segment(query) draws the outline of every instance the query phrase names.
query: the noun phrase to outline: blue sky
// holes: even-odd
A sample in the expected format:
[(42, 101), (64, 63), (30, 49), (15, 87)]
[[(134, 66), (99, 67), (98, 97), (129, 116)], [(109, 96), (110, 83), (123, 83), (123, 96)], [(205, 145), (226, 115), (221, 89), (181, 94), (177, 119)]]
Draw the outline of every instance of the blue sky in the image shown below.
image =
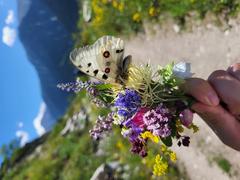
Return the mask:
[[(24, 50), (17, 36), (14, 42), (8, 39), (4, 41), (10, 41), (7, 46), (3, 41), (3, 31), (7, 29), (13, 29), (17, 30), (17, 21), (16, 0), (0, 0), (0, 31), (1, 35), (0, 48), (0, 84), (0, 119), (1, 123), (0, 130), (0, 146), (7, 143), (12, 139), (16, 138), (16, 132), (20, 130), (25, 132), (29, 134), (29, 140), (37, 137), (36, 131), (33, 125), (33, 120), (37, 115), (42, 101), (41, 96), (39, 82), (37, 74), (33, 66), (28, 61)], [(10, 18), (6, 24), (6, 19), (8, 15), (10, 16), (9, 10), (13, 10), (14, 18), (13, 23)]]

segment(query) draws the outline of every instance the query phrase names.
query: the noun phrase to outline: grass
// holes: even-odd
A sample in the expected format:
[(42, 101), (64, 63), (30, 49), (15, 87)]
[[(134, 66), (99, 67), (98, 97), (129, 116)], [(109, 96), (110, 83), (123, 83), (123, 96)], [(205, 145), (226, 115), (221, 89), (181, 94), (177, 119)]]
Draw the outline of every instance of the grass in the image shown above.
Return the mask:
[(232, 166), (229, 161), (220, 155), (215, 157), (214, 156), (213, 160), (218, 166), (222, 171), (230, 175), (231, 170)]
[[(80, 11), (80, 18), (78, 23), (78, 27), (80, 32), (75, 34), (74, 37), (76, 41), (76, 46), (80, 46), (92, 43), (97, 39), (102, 36), (107, 34), (110, 35), (121, 36), (123, 35), (128, 36), (135, 33), (144, 31), (143, 25), (146, 21), (154, 23), (164, 23), (167, 19), (171, 18), (177, 23), (181, 25), (185, 24), (187, 18), (200, 19), (204, 19), (207, 13), (211, 13), (217, 17), (223, 17), (227, 21), (231, 17), (235, 17), (239, 13), (240, 7), (240, 2), (237, 0), (140, 0), (92, 0), (90, 8), (92, 9), (92, 17), (90, 22), (85, 22), (82, 17), (83, 17), (82, 11)], [(82, 0), (78, 2), (81, 4)]]
[[(149, 154), (148, 158), (143, 159), (129, 152), (130, 146), (128, 142), (121, 136), (118, 128), (114, 129), (114, 130), (110, 137), (106, 139), (102, 145), (94, 142), (90, 137), (88, 131), (92, 127), (91, 123), (81, 132), (73, 132), (64, 137), (60, 135), (61, 130), (63, 129), (68, 118), (78, 111), (83, 106), (88, 109), (90, 122), (94, 121), (98, 114), (104, 114), (105, 110), (103, 111), (90, 104), (87, 97), (83, 93), (79, 93), (73, 101), (68, 111), (63, 118), (59, 121), (51, 132), (45, 137), (43, 143), (41, 140), (41, 153), (37, 155), (33, 155), (35, 151), (36, 147), (30, 151), (27, 147), (22, 148), (15, 152), (13, 156), (4, 162), (9, 166), (2, 166), (0, 173), (1, 179), (6, 180), (33, 180), (52, 180), (56, 179), (65, 180), (76, 180), (81, 179), (85, 180), (90, 179), (94, 172), (102, 163), (116, 161), (120, 163), (122, 170), (126, 167), (124, 171), (125, 175), (131, 179), (148, 179), (152, 176), (153, 153)], [(163, 177), (164, 180), (173, 179), (177, 179), (181, 176), (184, 180), (188, 178), (185, 172), (180, 171), (176, 165), (171, 164), (169, 170), (169, 174)], [(96, 146), (98, 146), (103, 150), (104, 154), (100, 156), (96, 155)], [(121, 178), (122, 174), (117, 172), (114, 177), (117, 179)], [(152, 151), (158, 151), (159, 147), (154, 146)], [(34, 147), (29, 144), (28, 147)]]
[[(83, 106), (89, 109), (90, 122), (94, 122), (98, 114), (103, 114), (106, 112), (90, 105), (85, 95), (80, 93), (76, 96), (64, 117), (58, 122), (54, 128), (41, 142), (41, 153), (30, 158), (29, 155), (32, 155), (36, 148), (32, 144), (16, 151), (9, 159), (5, 159), (0, 171), (0, 178), (6, 180), (37, 179), (35, 180), (61, 179), (66, 180), (84, 179), (89, 179), (97, 168), (104, 162), (119, 161), (122, 167), (129, 166), (125, 171), (130, 179), (148, 179), (152, 176), (153, 153), (150, 152), (148, 158), (142, 159), (140, 157), (132, 155), (129, 151), (129, 143), (121, 137), (119, 130), (115, 129), (102, 148), (105, 153), (101, 156), (97, 156), (95, 152), (97, 144), (92, 141), (89, 136), (88, 131), (92, 125), (87, 126), (81, 133), (77, 132), (70, 133), (65, 138), (59, 134), (64, 127), (67, 120)], [(143, 26), (145, 21), (156, 23), (164, 23), (168, 18), (172, 18), (179, 24), (184, 25), (186, 18), (195, 13), (196, 18), (203, 19), (208, 12), (213, 13), (216, 17), (223, 16), (226, 20), (237, 15), (240, 9), (240, 5), (238, 0), (140, 0), (110, 0), (91, 0), (92, 18), (90, 22), (85, 22), (80, 14), (78, 26), (80, 32), (75, 34), (76, 46), (92, 43), (98, 38), (103, 35), (110, 34), (108, 35), (127, 36), (139, 32), (144, 32)], [(161, 178), (166, 180), (171, 179), (188, 179), (187, 174), (179, 170), (178, 166), (170, 163), (169, 174)], [(225, 159), (219, 156), (213, 159), (224, 172), (230, 173), (231, 169), (231, 164)], [(158, 151), (159, 147), (153, 146), (151, 151)]]

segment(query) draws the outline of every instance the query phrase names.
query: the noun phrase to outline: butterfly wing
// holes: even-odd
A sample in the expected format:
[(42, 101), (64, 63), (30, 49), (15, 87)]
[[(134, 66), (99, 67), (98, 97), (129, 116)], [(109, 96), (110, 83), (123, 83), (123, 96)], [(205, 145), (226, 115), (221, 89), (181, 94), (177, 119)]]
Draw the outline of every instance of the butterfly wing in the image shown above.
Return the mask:
[(119, 64), (121, 64), (123, 58), (124, 50), (124, 43), (120, 38), (116, 38), (111, 36), (103, 36), (103, 37), (96, 41), (92, 46), (88, 46), (83, 48), (73, 50), (70, 55), (70, 59), (75, 66), (81, 71), (87, 74), (100, 80), (106, 81), (112, 83), (116, 82), (118, 76), (119, 70)]
[(121, 59), (118, 64), (118, 75), (117, 80), (120, 84), (124, 84), (124, 82), (127, 78), (128, 80), (128, 73), (129, 67), (132, 61), (132, 57), (133, 56), (130, 55), (126, 56), (127, 57)]

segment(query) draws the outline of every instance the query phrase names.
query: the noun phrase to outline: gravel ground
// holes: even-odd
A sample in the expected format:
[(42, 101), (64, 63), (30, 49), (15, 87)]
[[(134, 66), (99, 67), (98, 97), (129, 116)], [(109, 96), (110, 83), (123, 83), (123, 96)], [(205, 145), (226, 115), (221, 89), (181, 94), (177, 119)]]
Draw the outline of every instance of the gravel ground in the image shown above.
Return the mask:
[[(148, 25), (146, 33), (145, 35), (140, 34), (136, 37), (130, 38), (126, 44), (126, 48), (127, 54), (131, 54), (136, 62), (145, 62), (150, 60), (151, 64), (159, 64), (164, 65), (172, 61), (179, 61), (184, 60), (192, 64), (192, 70), (195, 74), (194, 76), (206, 79), (212, 71), (219, 69), (227, 69), (228, 66), (235, 62), (240, 62), (240, 23), (239, 18), (234, 20), (230, 20), (228, 26), (221, 27), (217, 27), (207, 21), (203, 22), (201, 26), (192, 26), (191, 30), (179, 31), (180, 28), (177, 25), (170, 23), (165, 27), (154, 26)], [(185, 166), (190, 179), (195, 180), (211, 180), (240, 179), (240, 173), (238, 172), (240, 168), (240, 153), (226, 146), (222, 143), (205, 123), (203, 120), (196, 115), (194, 121), (200, 128), (200, 132), (191, 136), (192, 140), (189, 148), (179, 148), (175, 146), (173, 148), (177, 153), (180, 162), (182, 162)], [(231, 165), (230, 173), (226, 173), (217, 165), (216, 161), (213, 161), (214, 157), (220, 157), (228, 160)]]

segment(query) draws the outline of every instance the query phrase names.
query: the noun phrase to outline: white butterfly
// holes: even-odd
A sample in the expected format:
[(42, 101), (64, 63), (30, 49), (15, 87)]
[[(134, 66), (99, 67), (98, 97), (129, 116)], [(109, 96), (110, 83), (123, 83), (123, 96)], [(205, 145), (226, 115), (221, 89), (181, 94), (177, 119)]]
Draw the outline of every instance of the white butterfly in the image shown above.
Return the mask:
[(104, 36), (97, 40), (93, 45), (89, 46), (83, 48), (75, 49), (70, 53), (70, 59), (72, 62), (80, 71), (98, 79), (110, 83), (117, 83), (124, 84), (124, 80), (126, 80), (128, 75), (128, 69), (131, 62), (131, 55), (124, 58), (124, 42), (120, 38), (116, 38), (111, 36)]

